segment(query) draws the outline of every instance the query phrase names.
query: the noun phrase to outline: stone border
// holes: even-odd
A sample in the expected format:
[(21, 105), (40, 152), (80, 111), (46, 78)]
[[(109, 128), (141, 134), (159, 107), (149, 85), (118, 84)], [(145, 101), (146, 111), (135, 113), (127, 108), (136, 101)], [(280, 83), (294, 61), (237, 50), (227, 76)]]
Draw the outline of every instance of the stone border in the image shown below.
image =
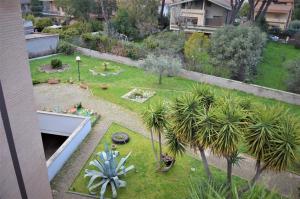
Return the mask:
[[(203, 83), (205, 83), (229, 89), (232, 89), (245, 92), (245, 93), (249, 93), (258, 96), (273, 99), (291, 104), (300, 105), (300, 94), (297, 94), (275, 89), (270, 88), (252, 84), (249, 84), (229, 79), (214, 76), (196, 72), (181, 69), (178, 75), (180, 77), (192, 80)], [(144, 60), (135, 61), (128, 58), (106, 53), (101, 53), (97, 51), (92, 50), (75, 46), (76, 50), (81, 53), (85, 55), (106, 60), (117, 62), (123, 64), (140, 68)]]
[[(136, 102), (140, 103), (144, 103), (145, 102), (155, 95), (155, 91), (147, 91), (143, 89), (133, 88), (135, 89), (133, 89), (121, 97), (124, 99), (125, 99)], [(139, 90), (143, 92), (148, 92), (146, 96), (147, 97), (141, 98), (130, 98), (129, 96), (133, 94), (135, 92), (139, 91)]]

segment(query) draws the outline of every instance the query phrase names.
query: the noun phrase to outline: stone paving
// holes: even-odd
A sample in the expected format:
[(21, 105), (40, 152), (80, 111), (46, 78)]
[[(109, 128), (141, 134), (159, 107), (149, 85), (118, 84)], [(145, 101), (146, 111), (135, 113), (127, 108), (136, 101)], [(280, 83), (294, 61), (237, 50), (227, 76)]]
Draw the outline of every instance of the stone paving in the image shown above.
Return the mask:
[[(99, 98), (93, 97), (88, 90), (81, 89), (76, 85), (58, 84), (60, 85), (51, 85), (43, 84), (34, 87), (35, 101), (38, 109), (53, 108), (58, 106), (62, 109), (67, 109), (72, 105), (81, 102), (84, 106), (92, 109), (101, 114), (101, 119), (77, 150), (54, 179), (51, 184), (54, 198), (62, 198), (67, 199), (72, 198), (76, 199), (85, 197), (68, 193), (67, 194), (68, 189), (75, 178), (106, 131), (113, 122), (117, 123), (139, 133), (149, 137), (148, 131), (144, 126), (139, 115), (135, 113), (117, 105)], [(300, 198), (297, 186), (300, 187), (300, 176), (287, 172), (278, 173), (270, 172), (265, 172), (261, 178), (260, 183), (262, 183), (271, 190), (275, 190), (285, 196), (288, 196), (292, 198)], [(240, 167), (234, 167), (233, 174), (244, 179), (250, 179), (254, 174), (255, 160), (248, 156), (244, 155), (245, 159), (241, 162)], [(226, 163), (224, 159), (214, 156), (207, 151), (209, 164), (222, 170), (226, 171)], [(196, 156), (196, 154), (191, 154)]]

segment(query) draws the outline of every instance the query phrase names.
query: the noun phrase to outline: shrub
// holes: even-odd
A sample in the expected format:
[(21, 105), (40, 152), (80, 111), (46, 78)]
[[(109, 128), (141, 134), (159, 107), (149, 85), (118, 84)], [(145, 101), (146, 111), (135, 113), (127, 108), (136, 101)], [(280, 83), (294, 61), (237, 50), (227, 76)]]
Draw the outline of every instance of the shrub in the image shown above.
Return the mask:
[(293, 38), (294, 38), (294, 45), (296, 49), (300, 49), (300, 32), (299, 32), (295, 34)]
[(225, 67), (230, 70), (231, 78), (238, 80), (243, 81), (247, 79), (251, 79), (256, 73), (257, 69), (256, 68), (261, 58), (262, 51), (266, 41), (266, 35), (260, 31), (257, 27), (249, 26), (237, 26), (239, 27), (231, 26), (226, 26), (219, 29), (212, 35), (210, 52), (212, 63), (215, 67)]
[(51, 61), (51, 65), (53, 69), (61, 68), (62, 66), (62, 61), (58, 59), (52, 59)]
[(150, 36), (144, 40), (144, 43), (145, 47), (151, 50), (156, 49), (158, 46), (159, 48), (159, 42), (153, 37)]
[(35, 15), (29, 14), (25, 16), (25, 20), (32, 21), (33, 25), (35, 25), (36, 18), (33, 16)]
[(174, 31), (170, 32), (161, 32), (150, 36), (145, 39), (144, 42), (146, 48), (153, 51), (157, 51), (157, 50), (166, 52), (169, 54), (178, 53), (182, 51), (184, 46), (185, 40), (185, 34), (182, 32), (177, 32)]
[(70, 55), (74, 54), (75, 48), (73, 46), (66, 42), (61, 41), (58, 46), (58, 52), (60, 53), (64, 53), (66, 55)]
[(38, 31), (41, 32), (42, 32), (45, 27), (52, 26), (52, 22), (50, 18), (42, 18), (38, 19), (38, 20), (35, 25)]
[(291, 22), (288, 27), (288, 31), (290, 35), (293, 35), (299, 32), (300, 32), (300, 20), (295, 20)]
[(208, 37), (208, 36), (203, 33), (193, 33), (191, 37), (185, 42), (184, 49), (184, 54), (186, 59), (189, 64), (194, 65), (204, 65), (208, 63), (209, 59), (208, 50), (210, 46), (210, 41)]
[(81, 37), (83, 41), (84, 41), (88, 48), (95, 50), (97, 50), (101, 52), (111, 52), (113, 46), (116, 45), (117, 45), (117, 40), (114, 39), (109, 37), (106, 35), (100, 34), (96, 34), (86, 33), (81, 36)]
[(289, 91), (300, 94), (300, 60), (299, 58), (296, 60), (294, 60), (287, 63), (286, 66), (288, 70), (288, 76), (286, 82), (287, 86)]
[(91, 25), (91, 31), (94, 32), (102, 31), (103, 29), (103, 25), (101, 21), (97, 20), (90, 20), (89, 22)]
[(126, 57), (128, 57), (134, 60), (139, 60), (137, 59), (145, 58), (146, 51), (145, 53), (145, 51), (142, 47), (130, 42), (126, 42), (125, 44), (124, 42), (125, 54), (126, 52)]
[(62, 30), (61, 29), (49, 28), (44, 28), (42, 31), (42, 33), (56, 34), (60, 34), (61, 36)]
[(63, 39), (66, 39), (67, 40), (73, 37), (74, 36), (79, 35), (81, 34), (79, 30), (75, 28), (69, 28), (65, 30), (64, 30), (60, 33), (60, 37)]
[(117, 32), (125, 35), (129, 37), (130, 38), (137, 38), (139, 33), (135, 23), (136, 23), (134, 19), (130, 18), (129, 14), (127, 10), (123, 8), (119, 8), (117, 12), (115, 17), (112, 20), (112, 26)]

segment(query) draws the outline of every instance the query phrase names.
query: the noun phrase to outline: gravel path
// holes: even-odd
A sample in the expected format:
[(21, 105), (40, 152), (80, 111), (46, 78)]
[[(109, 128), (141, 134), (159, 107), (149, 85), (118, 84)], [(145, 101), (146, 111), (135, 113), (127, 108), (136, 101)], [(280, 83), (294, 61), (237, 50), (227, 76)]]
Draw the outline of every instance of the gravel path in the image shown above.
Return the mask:
[[(51, 184), (54, 198), (62, 198), (66, 199), (71, 198), (85, 198), (85, 197), (67, 193), (68, 189), (75, 178), (104, 134), (112, 123), (115, 122), (132, 130), (142, 134), (148, 137), (148, 132), (141, 120), (139, 115), (110, 102), (92, 96), (88, 90), (81, 89), (76, 85), (58, 84), (60, 85), (51, 85), (43, 84), (34, 87), (35, 100), (37, 105), (37, 109), (52, 108), (58, 106), (62, 109), (67, 109), (72, 105), (81, 102), (84, 106), (92, 109), (101, 114), (101, 120), (93, 129), (79, 148), (72, 156), (60, 172), (54, 179)], [(271, 190), (275, 190), (285, 196), (289, 196), (292, 198), (299, 198), (299, 192), (296, 188), (300, 186), (300, 176), (287, 172), (278, 173), (268, 172), (263, 174), (260, 181)], [(245, 159), (241, 162), (240, 167), (234, 167), (233, 172), (234, 174), (244, 179), (249, 179), (254, 175), (255, 161), (253, 158), (245, 155)], [(224, 159), (214, 156), (207, 152), (209, 164), (222, 170), (226, 171), (226, 163)]]

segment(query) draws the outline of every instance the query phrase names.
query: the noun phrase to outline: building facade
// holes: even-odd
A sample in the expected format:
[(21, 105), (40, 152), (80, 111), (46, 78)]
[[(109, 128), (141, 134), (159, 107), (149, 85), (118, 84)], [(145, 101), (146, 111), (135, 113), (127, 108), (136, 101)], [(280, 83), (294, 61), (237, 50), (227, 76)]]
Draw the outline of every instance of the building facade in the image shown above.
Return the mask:
[(1, 101), (0, 104), (1, 109), (0, 124), (0, 199), (19, 199), (23, 198), (36, 199), (52, 199), (51, 191), (47, 175), (47, 169), (43, 149), (34, 102), (32, 81), (30, 74), (25, 43), (23, 24), (21, 16), (21, 8), (19, 0), (1, 0), (0, 7), (0, 79), (1, 83), (0, 96)]
[[(265, 18), (268, 24), (271, 28), (274, 27), (279, 28), (282, 30), (283, 30), (287, 29), (292, 17), (293, 12), (294, 8), (294, 0), (277, 0), (276, 2), (272, 2), (270, 6), (269, 6), (265, 16)], [(262, 0), (260, 0), (255, 8), (255, 14), (258, 12), (260, 7), (262, 3)]]
[(224, 26), (227, 16), (231, 9), (230, 3), (226, 0), (185, 0), (174, 3), (170, 4), (171, 8), (170, 17), (170, 30), (177, 30), (182, 29), (187, 32), (198, 32), (211, 33), (215, 31), (219, 27)]

